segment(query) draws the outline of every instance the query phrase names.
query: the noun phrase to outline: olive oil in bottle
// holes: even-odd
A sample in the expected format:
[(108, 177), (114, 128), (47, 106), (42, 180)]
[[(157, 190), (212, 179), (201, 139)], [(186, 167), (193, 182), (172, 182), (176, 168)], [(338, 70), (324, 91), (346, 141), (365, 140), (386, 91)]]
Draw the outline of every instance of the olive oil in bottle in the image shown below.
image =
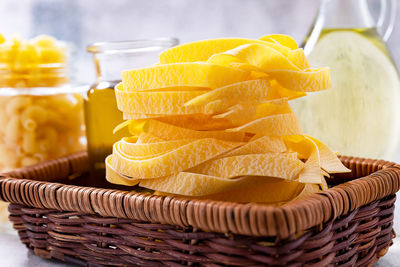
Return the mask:
[(105, 81), (93, 85), (88, 92), (85, 101), (85, 118), (87, 122), (86, 131), (90, 156), (89, 161), (92, 173), (97, 176), (102, 176), (105, 166), (104, 160), (108, 155), (112, 153), (112, 149), (113, 143), (119, 140), (123, 137), (129, 135), (127, 129), (123, 129), (114, 135), (112, 130), (119, 124), (123, 122), (122, 112), (117, 109), (116, 98), (115, 100), (114, 86), (120, 81)]
[(87, 51), (93, 54), (97, 77), (97, 81), (90, 89), (87, 93), (85, 101), (85, 114), (86, 128), (88, 151), (91, 176), (89, 183), (92, 185), (102, 186), (107, 185), (105, 178), (105, 158), (112, 153), (113, 144), (125, 136), (129, 136), (128, 129), (123, 129), (114, 134), (113, 133), (114, 128), (124, 121), (122, 112), (118, 110), (115, 96), (114, 87), (120, 82), (122, 70), (145, 67), (158, 62), (158, 54), (165, 49), (173, 46), (177, 44), (179, 40), (172, 38), (161, 38), (159, 39), (118, 42), (96, 43), (88, 47)]
[[(341, 154), (395, 160), (398, 152), (400, 137), (400, 83), (397, 69), (385, 44), (382, 40), (375, 27), (353, 27), (349, 26), (341, 28), (330, 27), (322, 29), (311, 51), (307, 51), (307, 43), (311, 41), (309, 37), (306, 41), (305, 51), (309, 53), (308, 57), (312, 67), (326, 66), (330, 67), (332, 82), (332, 88), (322, 92), (310, 93), (307, 97), (293, 101), (294, 110), (299, 116), (304, 132), (320, 139)], [(332, 0), (333, 4), (339, 5), (345, 2), (342, 0)], [(361, 4), (365, 1), (346, 1), (345, 6), (351, 2)], [(373, 26), (368, 23), (360, 23), (354, 26)], [(330, 15), (328, 7), (327, 5), (324, 10)], [(366, 10), (361, 13), (365, 15)]]

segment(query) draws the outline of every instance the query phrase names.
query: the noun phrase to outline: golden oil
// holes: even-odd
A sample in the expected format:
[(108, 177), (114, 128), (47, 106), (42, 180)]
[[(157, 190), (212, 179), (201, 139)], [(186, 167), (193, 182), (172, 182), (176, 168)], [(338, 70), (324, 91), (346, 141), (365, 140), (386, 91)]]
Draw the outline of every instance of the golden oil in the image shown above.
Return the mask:
[(396, 159), (400, 136), (400, 85), (398, 73), (393, 60), (385, 44), (381, 39), (375, 28), (366, 28), (344, 29), (337, 28), (333, 29), (323, 29), (315, 46), (308, 56), (310, 62), (313, 67), (319, 67), (326, 66), (330, 67), (332, 82), (332, 88), (321, 92), (309, 93), (307, 97), (293, 101), (293, 108), (300, 118), (304, 132), (320, 139), (330, 147), (342, 154), (357, 156), (388, 159), (392, 160)]

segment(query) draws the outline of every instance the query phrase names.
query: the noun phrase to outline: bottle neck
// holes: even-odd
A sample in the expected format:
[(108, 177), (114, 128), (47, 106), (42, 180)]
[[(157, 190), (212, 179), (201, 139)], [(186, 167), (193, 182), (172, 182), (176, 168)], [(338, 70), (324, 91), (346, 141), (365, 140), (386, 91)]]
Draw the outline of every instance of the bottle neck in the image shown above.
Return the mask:
[(120, 53), (99, 53), (93, 55), (94, 63), (96, 71), (96, 78), (97, 82), (110, 81), (116, 81), (121, 80), (121, 72), (125, 70), (147, 67), (158, 62), (158, 57), (159, 51), (155, 52), (145, 53), (141, 52), (139, 53), (135, 53), (125, 52), (121, 51)]
[(96, 73), (96, 82), (98, 83), (104, 81), (116, 81), (121, 80), (121, 73), (124, 69), (128, 69), (130, 67), (124, 65), (124, 60), (120, 59), (121, 56), (117, 55), (109, 55), (100, 53), (98, 54), (94, 54), (93, 57)]
[(371, 16), (370, 12), (368, 8), (368, 4), (366, 0), (321, 0), (320, 5), (319, 12), (317, 20), (323, 20), (324, 28), (332, 29), (341, 28), (372, 28), (376, 26), (374, 21)]
[(93, 56), (97, 79), (96, 83), (104, 82), (108, 82), (121, 80), (121, 72), (130, 69), (147, 67), (158, 62), (158, 56), (161, 51), (178, 44), (178, 40), (174, 38), (160, 38), (156, 39), (142, 40), (131, 41), (111, 42), (97, 43), (90, 45), (87, 49)]
[(371, 16), (368, 8), (368, 4), (366, 0), (321, 0), (317, 16), (315, 20), (312, 28), (307, 38), (305, 43), (303, 43), (304, 51), (308, 56), (318, 41), (323, 29), (363, 29), (376, 27), (375, 23)]

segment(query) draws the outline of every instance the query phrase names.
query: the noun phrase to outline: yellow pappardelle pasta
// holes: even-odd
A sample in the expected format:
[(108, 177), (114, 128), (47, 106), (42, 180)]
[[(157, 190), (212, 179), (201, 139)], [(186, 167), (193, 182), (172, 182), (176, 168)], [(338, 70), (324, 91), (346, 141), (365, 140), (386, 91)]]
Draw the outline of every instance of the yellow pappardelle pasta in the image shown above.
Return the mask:
[(124, 138), (114, 144), (113, 153), (106, 160), (107, 172), (106, 177), (109, 182), (130, 186), (136, 185), (156, 191), (156, 194), (181, 195), (192, 197), (241, 202), (258, 202), (278, 205), (328, 188), (324, 177), (330, 174), (349, 171), (329, 148), (316, 139), (303, 134), (297, 117), (290, 108), (289, 101), (315, 91), (324, 90), (330, 87), (331, 82), (328, 68), (311, 69), (304, 54), (291, 37), (283, 35), (269, 35), (256, 40), (235, 38), (208, 40), (185, 44), (167, 50), (160, 55), (160, 62), (147, 68), (124, 71), (122, 75), (122, 83), (116, 86), (117, 106), (128, 120), (116, 128), (128, 127), (132, 136)]

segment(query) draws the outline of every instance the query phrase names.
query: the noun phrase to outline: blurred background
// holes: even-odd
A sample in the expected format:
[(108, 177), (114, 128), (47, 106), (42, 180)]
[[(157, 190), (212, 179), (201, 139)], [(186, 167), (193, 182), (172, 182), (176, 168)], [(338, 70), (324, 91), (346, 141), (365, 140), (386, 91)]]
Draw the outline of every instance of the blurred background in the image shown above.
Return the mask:
[[(84, 1), (74, 0), (1, 0), (0, 5), (0, 32), (8, 38), (18, 32), (23, 38), (28, 38), (45, 33), (66, 41), (72, 45), (73, 65), (72, 77), (74, 81), (82, 83), (91, 83), (94, 79), (94, 69), (90, 56), (86, 51), (87, 44), (100, 41), (107, 41), (141, 39), (159, 37), (176, 37), (180, 39), (181, 43), (195, 40), (219, 37), (246, 37), (253, 38), (272, 33), (282, 33), (291, 35), (300, 43), (308, 32), (318, 8), (319, 0), (200, 0), (120, 0), (116, 1), (98, 0), (88, 0)], [(396, 46), (400, 41), (400, 20), (398, 20), (388, 44), (396, 63), (400, 65), (400, 46)], [(375, 18), (379, 13), (379, 0), (369, 0), (370, 8)]]

